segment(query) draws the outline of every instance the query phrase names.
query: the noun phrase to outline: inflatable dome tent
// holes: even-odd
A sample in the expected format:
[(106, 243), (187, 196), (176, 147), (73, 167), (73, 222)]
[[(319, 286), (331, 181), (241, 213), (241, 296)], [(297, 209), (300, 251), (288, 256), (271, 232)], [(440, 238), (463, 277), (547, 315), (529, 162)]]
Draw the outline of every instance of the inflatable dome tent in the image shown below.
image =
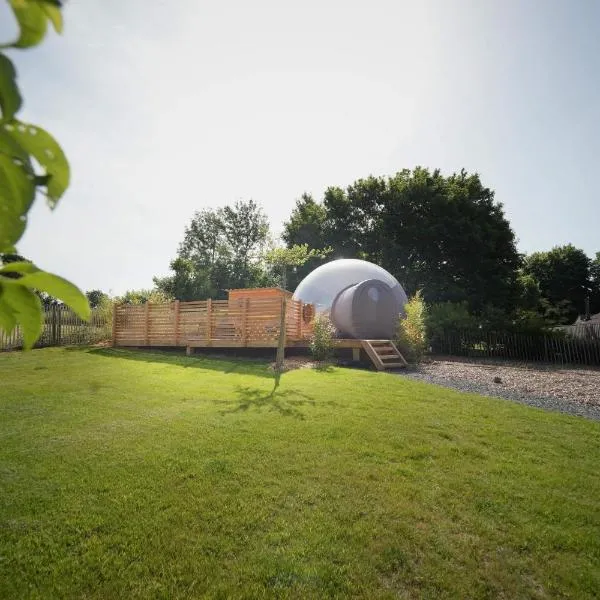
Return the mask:
[(392, 339), (396, 332), (398, 317), (407, 301), (407, 296), (398, 281), (386, 270), (372, 263), (356, 259), (340, 259), (325, 264), (312, 271), (298, 286), (294, 294), (294, 298), (313, 305), (318, 313), (327, 313), (341, 337), (349, 337), (359, 339)]

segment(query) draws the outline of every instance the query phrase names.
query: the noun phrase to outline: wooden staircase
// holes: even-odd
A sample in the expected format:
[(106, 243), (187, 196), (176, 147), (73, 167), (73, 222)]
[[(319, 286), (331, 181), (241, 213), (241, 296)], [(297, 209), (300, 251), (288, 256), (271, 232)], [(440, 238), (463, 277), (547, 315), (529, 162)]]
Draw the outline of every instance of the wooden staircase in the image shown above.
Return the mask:
[(388, 369), (394, 369), (406, 367), (408, 363), (406, 361), (395, 345), (391, 340), (361, 340), (362, 347), (365, 351), (377, 369), (381, 371)]

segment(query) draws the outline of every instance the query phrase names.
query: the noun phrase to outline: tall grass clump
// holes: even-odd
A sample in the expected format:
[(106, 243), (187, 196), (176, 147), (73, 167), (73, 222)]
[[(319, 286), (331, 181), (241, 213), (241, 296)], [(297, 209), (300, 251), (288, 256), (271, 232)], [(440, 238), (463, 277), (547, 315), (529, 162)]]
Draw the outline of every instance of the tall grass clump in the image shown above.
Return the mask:
[(396, 342), (405, 358), (411, 362), (420, 362), (423, 358), (427, 349), (427, 327), (426, 323), (427, 309), (420, 290), (407, 302), (404, 308), (405, 314), (400, 316)]

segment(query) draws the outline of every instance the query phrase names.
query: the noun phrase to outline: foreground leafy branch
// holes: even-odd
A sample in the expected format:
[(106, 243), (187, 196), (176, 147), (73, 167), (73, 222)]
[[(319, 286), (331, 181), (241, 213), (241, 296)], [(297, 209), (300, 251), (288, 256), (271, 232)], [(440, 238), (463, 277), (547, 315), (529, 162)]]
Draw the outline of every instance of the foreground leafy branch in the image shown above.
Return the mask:
[[(69, 164), (59, 144), (50, 134), (40, 127), (20, 121), (16, 116), (24, 103), (17, 82), (17, 72), (10, 58), (0, 50), (0, 254), (16, 254), (16, 245), (26, 229), (28, 214), (38, 191), (46, 195), (50, 208), (54, 208), (67, 189), (70, 178)], [(90, 312), (86, 296), (72, 284), (58, 276), (45, 272), (29, 262), (15, 262), (0, 267), (0, 328), (10, 334), (17, 325), (21, 326), (25, 348), (31, 348), (40, 335), (43, 327), (43, 311), (37, 292), (44, 292), (68, 304), (80, 317), (87, 320)], [(44, 39), (49, 21), (59, 34), (62, 30), (61, 2), (57, 0), (7, 0), (19, 26), (19, 37), (11, 43), (3, 44), (0, 48), (28, 48), (38, 44)]]

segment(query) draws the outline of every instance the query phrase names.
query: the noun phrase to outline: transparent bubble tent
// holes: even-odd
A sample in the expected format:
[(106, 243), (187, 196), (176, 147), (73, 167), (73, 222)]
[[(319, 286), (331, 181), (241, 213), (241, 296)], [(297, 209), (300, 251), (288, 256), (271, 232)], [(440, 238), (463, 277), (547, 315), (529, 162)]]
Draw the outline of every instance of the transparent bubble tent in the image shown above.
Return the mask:
[(294, 298), (313, 305), (318, 313), (328, 314), (340, 337), (347, 337), (361, 339), (393, 339), (396, 330), (398, 317), (407, 301), (407, 297), (401, 285), (391, 274), (381, 267), (366, 261), (355, 259), (340, 259), (325, 264), (312, 271), (298, 286), (294, 294)]

